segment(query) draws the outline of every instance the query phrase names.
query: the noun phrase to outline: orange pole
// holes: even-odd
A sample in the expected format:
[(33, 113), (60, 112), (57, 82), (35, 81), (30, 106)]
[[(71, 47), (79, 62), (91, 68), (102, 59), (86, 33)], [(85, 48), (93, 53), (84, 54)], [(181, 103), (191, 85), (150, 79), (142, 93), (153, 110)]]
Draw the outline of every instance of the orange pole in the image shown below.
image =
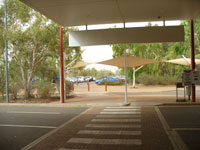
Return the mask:
[(105, 90), (107, 93), (107, 80), (105, 80)]
[(90, 90), (90, 85), (88, 79), (87, 81), (88, 89), (88, 93)]
[(77, 81), (77, 87), (78, 85), (78, 79)]

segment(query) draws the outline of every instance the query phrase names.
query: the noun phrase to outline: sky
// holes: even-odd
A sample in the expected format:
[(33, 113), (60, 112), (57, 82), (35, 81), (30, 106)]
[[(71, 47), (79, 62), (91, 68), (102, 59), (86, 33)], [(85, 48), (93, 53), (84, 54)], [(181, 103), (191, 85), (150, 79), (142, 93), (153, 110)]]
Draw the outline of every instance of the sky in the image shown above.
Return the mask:
[[(112, 46), (108, 45), (105, 45), (101, 46), (93, 46), (81, 47), (81, 48), (83, 51), (82, 57), (84, 61), (93, 63), (110, 59), (112, 59), (113, 52), (112, 50)], [(115, 24), (97, 25), (92, 25), (88, 26), (88, 30), (101, 29), (111, 28), (115, 26), (117, 28), (123, 28), (123, 24), (121, 23), (117, 23), (119, 24)], [(107, 69), (105, 70), (110, 70), (114, 72), (117, 70), (117, 67), (110, 66), (106, 65), (102, 65), (94, 64), (86, 67), (87, 68), (95, 68), (98, 70)], [(141, 22), (137, 23), (126, 23), (126, 26), (127, 28), (132, 27), (142, 27), (147, 26), (148, 22)], [(179, 25), (180, 23), (180, 21), (166, 21), (166, 26), (169, 25)], [(159, 22), (152, 22), (152, 25), (158, 24), (156, 25), (162, 26), (163, 24), (163, 22), (161, 21)], [(79, 30), (84, 30), (87, 28), (84, 26), (78, 26)], [(0, 5), (2, 5), (4, 1), (2, 0), (0, 0)]]

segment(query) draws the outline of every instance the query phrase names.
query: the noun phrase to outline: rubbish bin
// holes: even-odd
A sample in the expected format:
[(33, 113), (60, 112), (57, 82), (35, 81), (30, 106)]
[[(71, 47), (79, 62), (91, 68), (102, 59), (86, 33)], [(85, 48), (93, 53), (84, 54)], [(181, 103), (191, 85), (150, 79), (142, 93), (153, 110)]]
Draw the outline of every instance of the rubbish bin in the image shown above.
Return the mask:
[(186, 93), (188, 96), (188, 100), (190, 100), (191, 92), (191, 86), (186, 86)]

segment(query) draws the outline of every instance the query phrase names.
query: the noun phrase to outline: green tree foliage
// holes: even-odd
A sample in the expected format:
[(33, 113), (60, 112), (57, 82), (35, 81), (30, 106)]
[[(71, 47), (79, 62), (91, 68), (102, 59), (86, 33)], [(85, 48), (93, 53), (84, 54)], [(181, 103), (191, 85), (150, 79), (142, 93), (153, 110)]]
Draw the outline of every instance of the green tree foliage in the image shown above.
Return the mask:
[[(155, 59), (160, 61), (160, 63), (150, 64), (151, 65), (146, 65), (135, 74), (138, 76), (142, 73), (144, 73), (153, 76), (175, 76), (183, 71), (183, 69), (188, 69), (188, 67), (179, 65), (170, 64), (162, 62), (162, 60), (167, 60), (171, 59), (182, 58), (182, 54), (186, 57), (190, 57), (190, 22), (188, 21), (184, 21), (183, 20), (182, 25), (184, 25), (185, 31), (185, 42), (175, 43), (160, 43), (140, 44), (125, 44), (115, 45), (112, 47), (113, 51), (113, 57), (116, 57), (123, 56), (125, 50), (127, 51), (128, 55), (136, 56), (146, 58)], [(195, 31), (195, 48), (196, 58), (200, 58), (200, 20), (196, 20), (194, 29)], [(133, 74), (133, 69), (128, 69), (128, 77), (131, 81), (132, 80)], [(122, 69), (121, 70), (122, 75), (124, 71), (123, 69)]]
[(93, 68), (89, 69), (91, 68), (85, 69), (85, 67), (81, 67), (81, 68), (72, 69), (71, 74), (70, 72), (69, 76), (91, 76), (96, 77), (98, 73), (98, 71), (94, 68)]
[[(8, 41), (9, 55), (10, 62), (9, 63), (9, 73), (10, 85), (17, 85), (13, 83), (19, 82), (22, 83), (23, 88), (25, 92), (25, 97), (27, 98), (31, 97), (32, 87), (32, 80), (35, 76), (41, 79), (41, 80), (52, 81), (55, 76), (56, 78), (59, 74), (59, 48), (59, 38), (59, 26), (50, 20), (31, 9), (17, 0), (8, 0), (8, 29), (7, 36), (0, 36), (0, 40), (7, 37)], [(68, 43), (68, 28), (64, 28), (64, 45), (65, 61), (65, 65), (66, 65), (76, 58), (77, 61), (81, 59), (81, 48), (69, 48)], [(0, 23), (3, 22), (4, 14), (0, 18)], [(0, 10), (1, 15), (4, 8), (2, 7)], [(14, 86), (9, 88), (14, 89)]]

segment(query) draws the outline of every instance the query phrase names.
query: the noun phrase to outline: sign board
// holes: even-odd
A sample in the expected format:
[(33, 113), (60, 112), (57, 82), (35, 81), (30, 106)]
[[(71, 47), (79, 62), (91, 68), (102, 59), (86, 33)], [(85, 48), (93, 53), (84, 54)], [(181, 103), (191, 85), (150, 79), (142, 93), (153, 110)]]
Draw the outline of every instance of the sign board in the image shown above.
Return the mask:
[(193, 84), (200, 84), (200, 72), (199, 71), (191, 70), (184, 70), (183, 75), (183, 85), (186, 86), (191, 86)]
[(192, 80), (192, 84), (200, 84), (200, 72), (198, 71), (193, 71), (193, 72), (192, 76), (193, 74)]
[(191, 86), (192, 84), (192, 70), (184, 70), (183, 75), (183, 85), (186, 86)]

